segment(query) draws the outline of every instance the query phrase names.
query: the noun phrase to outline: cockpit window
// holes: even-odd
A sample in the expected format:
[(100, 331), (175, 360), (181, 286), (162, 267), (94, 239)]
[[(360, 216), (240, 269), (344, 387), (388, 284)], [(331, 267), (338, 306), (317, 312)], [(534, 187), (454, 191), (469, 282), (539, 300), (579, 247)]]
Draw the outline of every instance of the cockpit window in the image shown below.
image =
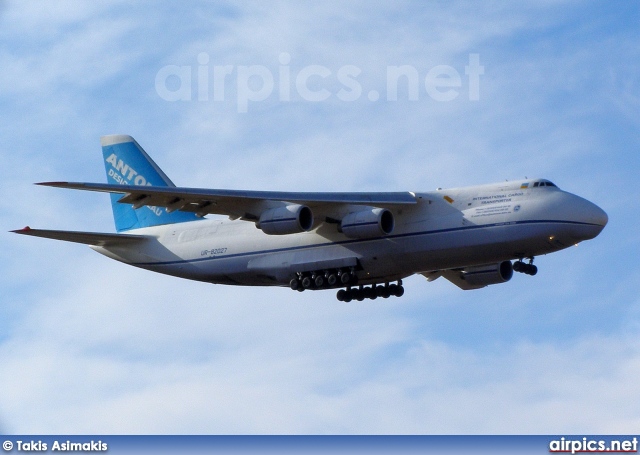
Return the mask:
[(544, 186), (551, 187), (557, 187), (555, 184), (549, 181), (538, 181), (540, 182), (535, 182), (533, 185), (533, 187), (546, 187)]

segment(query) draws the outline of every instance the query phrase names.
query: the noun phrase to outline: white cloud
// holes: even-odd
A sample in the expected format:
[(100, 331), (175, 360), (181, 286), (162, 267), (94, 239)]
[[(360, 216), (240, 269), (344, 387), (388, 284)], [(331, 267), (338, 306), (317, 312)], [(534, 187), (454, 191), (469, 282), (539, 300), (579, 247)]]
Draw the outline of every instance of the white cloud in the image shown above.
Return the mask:
[[(124, 64), (132, 58), (123, 47), (117, 46), (124, 33), (130, 33), (135, 24), (131, 19), (104, 17), (109, 3), (101, 2), (88, 3), (67, 1), (41, 5), (11, 4), (2, 20), (4, 26), (3, 35), (15, 43), (13, 47), (5, 46), (0, 57), (6, 70), (2, 72), (3, 96), (17, 95), (47, 101), (48, 97), (67, 85), (80, 90), (112, 76), (123, 68)], [(33, 30), (39, 33), (25, 34), (24, 30)]]
[[(100, 258), (93, 260), (82, 257), (53, 294), (31, 308), (13, 328), (12, 340), (3, 344), (0, 385), (13, 393), (3, 398), (1, 408), (10, 429), (17, 432), (90, 433), (415, 433), (490, 433), (555, 432), (628, 433), (638, 421), (634, 399), (640, 354), (634, 331), (604, 337), (585, 333), (569, 343), (521, 342), (485, 347), (459, 347), (426, 334), (415, 319), (433, 317), (429, 304), (385, 301), (345, 305), (332, 301), (331, 293), (305, 294), (290, 300), (290, 290), (237, 289), (186, 283), (111, 264)], [(458, 302), (451, 308), (460, 313), (468, 303)], [(491, 313), (490, 302), (475, 302), (486, 306), (482, 311)]]

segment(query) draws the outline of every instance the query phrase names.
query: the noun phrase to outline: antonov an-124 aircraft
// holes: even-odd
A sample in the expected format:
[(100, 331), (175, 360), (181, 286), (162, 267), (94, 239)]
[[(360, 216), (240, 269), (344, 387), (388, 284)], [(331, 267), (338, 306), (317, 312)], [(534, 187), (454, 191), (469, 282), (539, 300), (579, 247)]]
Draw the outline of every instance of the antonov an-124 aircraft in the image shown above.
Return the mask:
[[(173, 276), (219, 284), (257, 286), (286, 286), (295, 291), (337, 289), (337, 299), (344, 302), (404, 295), (402, 279), (420, 273), (429, 281), (442, 277), (466, 291), (509, 281), (514, 271), (535, 276), (534, 257), (561, 250), (597, 236), (608, 222), (607, 214), (593, 203), (560, 189), (547, 179), (530, 179), (428, 192), (330, 193), (251, 191), (182, 188), (175, 185), (131, 136), (111, 135), (100, 138), (108, 183), (46, 182), (38, 185), (110, 193), (117, 234), (23, 228), (14, 233), (87, 244), (99, 253), (130, 265)], [(204, 219), (209, 214), (224, 215), (230, 219)]]

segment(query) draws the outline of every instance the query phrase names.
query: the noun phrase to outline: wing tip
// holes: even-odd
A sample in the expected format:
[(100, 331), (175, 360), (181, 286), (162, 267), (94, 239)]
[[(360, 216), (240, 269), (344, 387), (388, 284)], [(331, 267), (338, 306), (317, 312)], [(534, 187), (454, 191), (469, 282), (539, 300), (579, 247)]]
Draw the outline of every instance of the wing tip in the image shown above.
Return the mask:
[(35, 185), (44, 186), (58, 187), (65, 186), (69, 184), (69, 182), (59, 181), (53, 181), (49, 182), (41, 182), (35, 183)]
[(8, 232), (22, 234), (27, 233), (32, 230), (31, 229), (29, 226), (25, 226), (25, 227), (21, 229), (13, 230), (12, 230)]

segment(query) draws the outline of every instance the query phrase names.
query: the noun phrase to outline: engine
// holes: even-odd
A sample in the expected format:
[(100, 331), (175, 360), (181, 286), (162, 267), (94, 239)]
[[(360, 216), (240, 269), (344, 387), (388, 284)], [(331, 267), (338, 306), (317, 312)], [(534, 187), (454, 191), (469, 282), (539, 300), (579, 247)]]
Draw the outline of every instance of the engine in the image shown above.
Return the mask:
[(287, 205), (289, 206), (275, 208), (267, 210), (262, 213), (258, 222), (256, 222), (256, 227), (260, 229), (265, 233), (271, 235), (279, 235), (290, 234), (308, 231), (312, 229), (314, 221), (312, 212), (309, 207), (301, 205)]
[(512, 278), (513, 272), (512, 262), (508, 261), (504, 261), (499, 263), (486, 265), (468, 267), (462, 270), (462, 276), (467, 283), (472, 286), (476, 286), (480, 287), (493, 284), (497, 284), (507, 282)]
[(370, 208), (372, 209), (351, 213), (343, 218), (339, 226), (339, 231), (348, 237), (353, 238), (367, 238), (388, 235), (393, 232), (395, 222), (393, 214), (389, 210), (381, 208)]

